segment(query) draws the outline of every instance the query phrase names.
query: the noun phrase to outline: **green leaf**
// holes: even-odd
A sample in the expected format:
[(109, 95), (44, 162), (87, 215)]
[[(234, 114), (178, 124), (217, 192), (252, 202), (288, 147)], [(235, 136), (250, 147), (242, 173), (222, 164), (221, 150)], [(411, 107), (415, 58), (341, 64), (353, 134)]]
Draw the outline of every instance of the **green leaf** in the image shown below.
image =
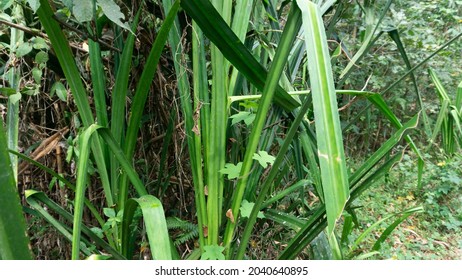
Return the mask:
[(90, 227), (91, 232), (92, 232), (97, 236), (102, 239), (104, 235), (103, 230), (100, 228), (96, 227), (92, 227), (91, 229)]
[(27, 0), (27, 1), (29, 5), (32, 9), (34, 13), (37, 11), (40, 6), (40, 0)]
[(55, 92), (59, 99), (66, 103), (67, 99), (67, 91), (64, 85), (60, 82), (56, 82), (52, 87), (50, 93), (52, 97)]
[(106, 217), (112, 218), (116, 217), (116, 214), (114, 209), (112, 208), (103, 208), (103, 212)]
[(89, 21), (91, 21), (93, 17), (93, 1), (91, 0), (81, 0), (79, 1), (74, 1), (74, 6), (72, 12), (76, 19), (81, 23)]
[(23, 95), (19, 92), (16, 93), (9, 96), (9, 99), (12, 104), (14, 104), (20, 100), (22, 96)]
[(231, 125), (235, 125), (235, 124), (240, 122), (243, 121), (246, 125), (250, 125), (254, 120), (256, 115), (253, 113), (247, 111), (244, 111), (240, 112), (231, 116), (230, 118), (232, 119)]
[(124, 14), (120, 11), (120, 7), (112, 0), (99, 0), (97, 1), (98, 5), (102, 8), (104, 14), (113, 22), (119, 26), (130, 31), (130, 28), (120, 20), (122, 19), (123, 20), (124, 18)]
[[(248, 50), (213, 6), (208, 0), (197, 0), (195, 1), (181, 1), (181, 6), (197, 23), (201, 28), (204, 33), (220, 50), (225, 58), (237, 68), (241, 74), (245, 76), (251, 83), (261, 90), (263, 89), (268, 76), (266, 69), (253, 57), (252, 53)], [(292, 110), (301, 105), (294, 99), (280, 86), (276, 84), (276, 93), (274, 102), (283, 108), (288, 111)]]
[(32, 45), (30, 43), (26, 42), (21, 44), (17, 47), (15, 52), (17, 57), (21, 57), (28, 54), (32, 49)]
[(49, 47), (45, 40), (44, 39), (39, 37), (36, 37), (32, 39), (32, 44), (33, 48), (38, 50), (41, 49), (49, 49)]
[(328, 225), (328, 238), (334, 254), (337, 259), (342, 258), (340, 250), (334, 236), (334, 231), (336, 223), (343, 211), (345, 205), (349, 197), (349, 186), (340, 121), (338, 112), (337, 99), (335, 88), (326, 36), (319, 6), (307, 0), (297, 0), (297, 3), (301, 10), (303, 15), (303, 26), (305, 33), (305, 39), (308, 62), (308, 68), (312, 93), (318, 151), (318, 155), (321, 174), (321, 178), (325, 201)]
[(262, 167), (265, 168), (269, 165), (268, 164), (272, 165), (274, 163), (275, 157), (271, 155), (270, 155), (265, 151), (259, 151), (259, 152), (254, 154), (253, 157), (253, 159), (257, 160)]
[(155, 197), (151, 195), (144, 195), (137, 199), (128, 199), (126, 205), (126, 209), (124, 209), (122, 229), (122, 253), (127, 256), (129, 250), (130, 228), (136, 209), (140, 207), (142, 211), (147, 234), (153, 259), (158, 260), (172, 260), (172, 254), (166, 221), (163, 208), (161, 202)]
[(0, 92), (1, 94), (5, 94), (6, 96), (10, 96), (16, 93), (16, 89), (5, 87), (0, 87)]
[(0, 259), (8, 260), (31, 259), (31, 253), (28, 246), (28, 239), (26, 235), (26, 225), (24, 217), (22, 213), (21, 204), (12, 168), (10, 162), (10, 157), (7, 150), (7, 146), (6, 135), (3, 126), (3, 122), (0, 117), (0, 194)]
[(230, 163), (225, 164), (225, 167), (219, 171), (221, 173), (227, 175), (228, 179), (234, 179), (238, 177), (242, 167), (242, 162), (238, 162), (237, 165)]
[(3, 0), (1, 1), (0, 2), (0, 10), (5, 10), (7, 9), (13, 4), (14, 0)]
[(38, 64), (45, 64), (49, 59), (48, 53), (47, 53), (43, 51), (39, 51), (36, 55), (35, 58), (35, 62)]
[(42, 70), (39, 69), (35, 67), (35, 68), (32, 69), (32, 75), (34, 80), (38, 85), (41, 81), (42, 77)]
[[(251, 202), (248, 202), (248, 201), (244, 199), (242, 202), (240, 209), (241, 218), (242, 217), (246, 217), (247, 219), (250, 215), (255, 204), (256, 203)], [(260, 211), (259, 212), (257, 216), (259, 218), (265, 218), (264, 214)]]
[(211, 245), (207, 246), (204, 246), (204, 252), (202, 253), (201, 260), (225, 260), (225, 256), (224, 256), (223, 252), (225, 248), (221, 246), (217, 245)]

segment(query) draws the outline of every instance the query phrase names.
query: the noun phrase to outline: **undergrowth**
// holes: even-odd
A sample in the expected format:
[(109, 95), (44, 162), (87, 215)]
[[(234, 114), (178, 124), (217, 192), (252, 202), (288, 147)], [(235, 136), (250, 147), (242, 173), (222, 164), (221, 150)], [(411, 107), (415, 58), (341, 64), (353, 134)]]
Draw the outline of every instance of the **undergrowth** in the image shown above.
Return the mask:
[[(424, 212), (410, 216), (398, 227), (383, 245), (379, 255), (374, 256), (375, 259), (438, 260), (462, 259), (462, 175), (462, 158), (459, 154), (451, 158), (445, 157), (441, 152), (435, 155), (425, 154), (426, 162), (422, 189), (416, 188), (417, 176), (415, 160), (410, 155), (405, 155), (387, 177), (365, 193), (356, 203), (357, 207), (361, 207), (361, 211), (358, 215), (358, 228), (353, 232), (356, 237), (380, 218), (388, 214), (410, 207), (423, 206)], [(380, 227), (360, 246), (364, 253), (368, 250), (384, 228)]]

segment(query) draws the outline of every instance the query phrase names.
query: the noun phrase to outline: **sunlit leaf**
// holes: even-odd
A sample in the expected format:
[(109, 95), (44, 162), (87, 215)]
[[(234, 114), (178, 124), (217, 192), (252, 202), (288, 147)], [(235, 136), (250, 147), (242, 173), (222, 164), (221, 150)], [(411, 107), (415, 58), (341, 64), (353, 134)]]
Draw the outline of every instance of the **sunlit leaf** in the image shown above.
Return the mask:
[[(244, 217), (248, 218), (250, 215), (255, 203), (251, 202), (248, 202), (248, 201), (244, 199), (242, 202), (240, 209), (240, 213), (242, 217)], [(258, 215), (256, 216), (259, 218), (265, 218), (263, 212), (259, 211)]]
[(334, 234), (335, 226), (343, 211), (345, 205), (349, 197), (349, 186), (343, 144), (342, 134), (338, 112), (337, 99), (326, 36), (320, 10), (316, 4), (306, 0), (297, 0), (298, 5), (302, 11), (303, 17), (303, 27), (305, 30), (305, 38), (308, 61), (309, 59), (308, 67), (312, 92), (318, 150), (319, 165), (321, 172), (321, 178), (325, 201), (328, 225), (328, 238), (332, 249), (336, 258), (341, 258), (341, 253), (338, 247)]
[(230, 118), (232, 119), (231, 124), (234, 125), (242, 121), (247, 125), (250, 125), (254, 120), (256, 115), (253, 113), (247, 111), (244, 111), (240, 112), (231, 116)]
[(259, 151), (259, 152), (254, 154), (253, 159), (258, 161), (260, 165), (264, 168), (265, 168), (269, 165), (268, 164), (272, 165), (275, 159), (275, 157), (271, 155), (270, 155), (265, 151)]
[(235, 165), (231, 163), (227, 163), (224, 168), (220, 170), (220, 173), (227, 175), (228, 179), (234, 179), (238, 177), (242, 167), (242, 162), (240, 162)]
[(201, 260), (225, 260), (225, 256), (224, 256), (223, 252), (225, 248), (221, 246), (215, 245), (211, 245), (207, 246), (204, 246), (204, 252), (202, 253)]

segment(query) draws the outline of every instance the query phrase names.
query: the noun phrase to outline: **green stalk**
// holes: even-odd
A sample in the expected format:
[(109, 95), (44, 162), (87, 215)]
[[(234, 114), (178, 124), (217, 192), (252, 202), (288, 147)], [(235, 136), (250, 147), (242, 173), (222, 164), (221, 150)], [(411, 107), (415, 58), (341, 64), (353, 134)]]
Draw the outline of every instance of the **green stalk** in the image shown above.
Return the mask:
[(233, 196), (231, 209), (234, 220), (229, 219), (227, 225), (224, 237), (224, 244), (228, 258), (231, 254), (231, 244), (236, 226), (239, 218), (239, 209), (241, 205), (243, 195), (247, 184), (248, 178), (253, 162), (252, 157), (256, 151), (267, 113), (269, 109), (281, 75), (285, 65), (293, 43), (300, 27), (301, 15), (300, 10), (293, 4), (291, 8), (281, 41), (278, 47), (266, 81), (261, 99), (253, 125), (245, 155), (237, 186)]
[[(104, 67), (102, 61), (102, 55), (99, 43), (90, 39), (88, 40), (89, 48), (90, 66), (92, 85), (93, 92), (95, 103), (96, 116), (98, 124), (104, 127), (108, 127), (108, 120), (106, 98), (106, 93), (105, 89), (106, 87), (106, 78), (104, 72)], [(95, 20), (96, 28), (95, 27), (96, 33), (92, 35), (99, 37), (100, 24), (97, 19), (96, 2), (97, 1), (93, 0), (93, 12)], [(104, 154), (107, 155), (106, 151)]]
[[(18, 150), (19, 122), (19, 104), (20, 100), (12, 101), (12, 98), (8, 98), (7, 107), (7, 144), (9, 149), (16, 151)], [(18, 46), (24, 42), (24, 32), (15, 28), (10, 28), (11, 35), (10, 42), (10, 62), (13, 63), (13, 61), (16, 57), (15, 53)], [(12, 67), (8, 72), (7, 78), (11, 87), (16, 91), (15, 95), (21, 96), (19, 89), (19, 82), (21, 74), (20, 65), (13, 65)], [(14, 18), (22, 24), (25, 24), (22, 6), (18, 4), (14, 4), (12, 7), (12, 11)], [(18, 164), (18, 160), (16, 156), (10, 153), (10, 158), (15, 181), (17, 181)]]
[[(196, 154), (195, 161), (192, 165), (197, 175), (197, 183), (195, 183), (195, 201), (196, 205), (199, 231), (199, 237), (200, 249), (202, 252), (206, 242), (203, 229), (207, 227), (208, 229), (207, 208), (205, 198), (202, 168), (201, 145), (202, 147), (201, 139), (208, 140), (208, 121), (210, 113), (208, 104), (205, 104), (204, 97), (208, 98), (208, 83), (206, 66), (205, 61), (205, 53), (203, 33), (202, 32), (195, 22), (193, 22), (193, 29), (196, 35), (192, 37), (193, 67), (194, 76), (193, 83), (194, 91), (195, 125), (194, 142)], [(207, 146), (204, 146), (204, 154), (207, 154)], [(205, 162), (206, 167), (209, 162)]]
[(92, 125), (87, 129), (80, 135), (79, 142), (80, 151), (77, 170), (75, 199), (74, 206), (75, 208), (73, 225), (72, 244), (72, 251), (71, 255), (73, 260), (78, 260), (80, 251), (80, 241), (82, 224), (83, 208), (85, 197), (85, 191), (87, 187), (88, 167), (89, 151), (90, 153), (89, 144), (92, 133), (99, 127)]
[(257, 216), (261, 208), (272, 185), (273, 181), (278, 173), (280, 168), (284, 161), (285, 156), (295, 135), (311, 104), (310, 100), (306, 98), (297, 116), (291, 125), (290, 129), (287, 133), (283, 143), (273, 164), (270, 172), (262, 185), (260, 190), (258, 196), (243, 232), (237, 254), (235, 259), (243, 259), (252, 231), (257, 219)]
[[(221, 221), (224, 180), (224, 176), (218, 171), (224, 168), (226, 157), (226, 131), (228, 115), (227, 110), (227, 86), (228, 81), (226, 67), (226, 61), (220, 51), (216, 46), (212, 45), (211, 50), (212, 78), (211, 118), (210, 125), (213, 129), (209, 130), (209, 147), (207, 156), (208, 160), (208, 168), (207, 172), (208, 176), (208, 198), (207, 202), (208, 224), (208, 241), (209, 245), (218, 245), (219, 229)], [(220, 0), (213, 0), (212, 3), (219, 13), (223, 14), (223, 2)]]
[[(117, 70), (116, 80), (112, 94), (111, 123), (111, 131), (117, 142), (120, 147), (123, 147), (126, 110), (126, 96), (129, 89), (128, 86), (131, 69), (132, 56), (135, 39), (135, 34), (138, 24), (139, 17), (141, 13), (141, 9), (139, 9), (132, 25), (132, 32), (130, 32), (124, 45), (124, 49), (121, 57), (118, 72)], [(120, 174), (118, 162), (114, 156), (110, 156), (110, 168), (111, 182), (113, 194), (117, 199), (118, 203), (118, 209), (123, 209), (127, 198), (127, 192), (121, 192), (125, 189), (121, 190), (117, 189), (119, 185), (119, 180)], [(117, 196), (115, 193), (117, 190)]]
[[(207, 94), (208, 96), (207, 83), (207, 77), (204, 71), (205, 64), (201, 65), (199, 69), (193, 68), (201, 72), (202, 78), (195, 78), (195, 86), (198, 92), (194, 92), (194, 112), (191, 105), (191, 99), (190, 86), (187, 73), (190, 71), (184, 66), (188, 63), (188, 58), (183, 49), (180, 38), (182, 33), (178, 19), (176, 19), (173, 27), (170, 31), (169, 38), (169, 43), (172, 53), (178, 85), (178, 91), (180, 98), (182, 111), (185, 122), (185, 130), (190, 158), (195, 191), (196, 205), (198, 213), (198, 222), (202, 223), (199, 233), (203, 235), (203, 231), (207, 230), (207, 226), (204, 185), (203, 179), (201, 157), (201, 148), (200, 137), (198, 138), (194, 131), (201, 128), (203, 116), (197, 116), (196, 113), (202, 114), (203, 111), (206, 118), (208, 114), (209, 116)], [(172, 9), (172, 0), (163, 0), (163, 6), (166, 14)], [(204, 102), (202, 106), (204, 110), (197, 109), (200, 107), (199, 102)], [(204, 48), (203, 44), (203, 40), (199, 40), (200, 47)], [(200, 132), (207, 133), (207, 126)], [(209, 150), (206, 142), (203, 150)], [(204, 57), (204, 50), (201, 50), (201, 57)], [(205, 245), (205, 235), (202, 239), (203, 245)], [(208, 163), (207, 158), (204, 158), (204, 164)], [(205, 63), (205, 59), (201, 59), (202, 63)], [(193, 55), (197, 51), (193, 49)], [(200, 100), (197, 100), (198, 93)], [(186, 3), (182, 0), (181, 4)], [(200, 84), (200, 88), (196, 87)]]
[(92, 139), (98, 139), (98, 137), (92, 137), (93, 133), (98, 130), (99, 134), (105, 141), (112, 153), (131, 181), (140, 197), (148, 194), (142, 182), (136, 172), (133, 168), (115, 139), (111, 134), (108, 129), (94, 124), (85, 129), (79, 138), (80, 148), (80, 153), (77, 171), (76, 186), (75, 203), (74, 201), (75, 209), (72, 240), (72, 259), (79, 259), (80, 245), (80, 240), (82, 225), (82, 220), (83, 208), (85, 197), (85, 191), (87, 187), (89, 148), (89, 144)]

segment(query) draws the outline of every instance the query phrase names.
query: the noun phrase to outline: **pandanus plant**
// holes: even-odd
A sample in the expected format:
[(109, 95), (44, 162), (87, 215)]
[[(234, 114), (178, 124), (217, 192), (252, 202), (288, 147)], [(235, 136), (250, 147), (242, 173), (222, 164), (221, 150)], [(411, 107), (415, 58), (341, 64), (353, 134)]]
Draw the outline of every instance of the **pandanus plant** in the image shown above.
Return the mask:
[[(103, 258), (132, 259), (135, 248), (136, 232), (134, 228), (142, 215), (153, 259), (174, 259), (179, 257), (168, 233), (164, 210), (159, 199), (148, 192), (132, 161), (150, 86), (167, 41), (173, 59), (193, 182), (198, 239), (198, 246), (187, 258), (216, 259), (239, 259), (252, 258), (251, 237), (260, 218), (281, 225), (292, 232), (292, 238), (278, 255), (279, 259), (295, 259), (310, 244), (318, 242), (328, 243), (330, 255), (337, 259), (354, 256), (346, 252), (343, 245), (353, 226), (347, 213), (354, 212), (353, 202), (366, 190), (381, 179), (401, 157), (402, 152), (396, 145), (404, 139), (418, 157), (420, 170), (423, 162), (418, 149), (408, 134), (419, 123), (419, 113), (403, 124), (388, 106), (382, 96), (424, 62), (413, 67), (407, 63), (409, 71), (381, 93), (358, 90), (343, 90), (342, 85), (382, 33), (379, 27), (392, 1), (387, 1), (383, 7), (377, 7), (374, 1), (365, 1), (361, 8), (364, 12), (366, 27), (365, 38), (361, 47), (337, 78), (331, 67), (342, 50), (341, 44), (332, 52), (327, 44), (345, 4), (341, 2), (299, 0), (281, 1), (162, 0), (165, 17), (148, 56), (140, 78), (135, 85), (131, 107), (126, 106), (127, 93), (130, 89), (130, 72), (140, 10), (134, 16), (130, 28), (122, 22), (123, 16), (118, 6), (111, 0), (75, 1), (68, 8), (75, 14), (78, 10), (80, 26), (87, 29), (90, 61), (91, 91), (85, 88), (65, 35), (48, 0), (29, 1), (36, 13), (61, 66), (84, 127), (79, 134), (79, 151), (75, 185), (52, 170), (13, 150), (9, 152), (47, 171), (75, 193), (73, 214), (41, 193), (33, 190), (26, 191), (26, 199), (35, 214), (41, 216), (72, 242), (72, 259), (78, 259), (83, 255)], [(348, 170), (337, 99), (339, 95), (351, 95), (367, 99), (397, 130), (351, 174)], [(125, 41), (116, 40), (115, 45), (122, 53), (114, 53), (116, 78), (111, 94), (111, 111), (106, 110), (106, 82), (99, 39), (104, 21), (111, 21), (117, 36), (126, 33)], [(105, 198), (104, 210), (98, 208), (84, 195), (88, 185), (90, 154), (95, 163)], [(376, 251), (395, 227), (412, 213), (419, 212), (422, 208), (412, 208), (385, 218), (381, 222), (397, 217), (384, 231), (371, 250)], [(100, 236), (84, 224), (82, 214), (85, 206), (104, 231)], [(296, 196), (298, 203), (282, 211), (278, 207), (286, 196)], [(1, 258), (21, 257), (6, 253), (11, 240), (0, 238)], [(185, 30), (177, 15), (181, 7), (191, 23)], [(326, 32), (322, 15), (331, 10), (335, 11)], [(5, 146), (0, 145), (2, 163), (8, 168)], [(13, 171), (7, 179), (9, 191), (14, 190)], [(316, 196), (317, 203), (309, 204), (307, 192)], [(57, 219), (45, 211), (45, 206), (63, 218)], [(88, 99), (92, 94), (96, 110), (91, 110)], [(394, 41), (400, 45), (399, 35), (390, 31)], [(2, 206), (0, 218), (9, 217)], [(107, 222), (101, 215), (102, 210), (110, 218)], [(30, 256), (25, 246), (23, 258)], [(364, 235), (352, 246), (357, 248)], [(405, 49), (399, 48), (406, 62)], [(22, 223), (15, 231), (24, 231)], [(9, 202), (19, 207), (17, 199)], [(293, 209), (303, 209), (295, 216)], [(9, 236), (9, 231), (0, 236)]]

